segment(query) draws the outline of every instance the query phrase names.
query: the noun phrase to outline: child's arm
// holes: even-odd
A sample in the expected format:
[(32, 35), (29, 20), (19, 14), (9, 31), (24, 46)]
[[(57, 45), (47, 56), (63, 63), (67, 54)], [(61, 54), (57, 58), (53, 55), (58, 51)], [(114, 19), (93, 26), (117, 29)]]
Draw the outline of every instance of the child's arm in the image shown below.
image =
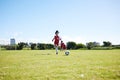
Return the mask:
[(59, 37), (59, 41), (60, 39), (62, 41), (61, 37)]
[(52, 39), (52, 43), (54, 41), (55, 37)]

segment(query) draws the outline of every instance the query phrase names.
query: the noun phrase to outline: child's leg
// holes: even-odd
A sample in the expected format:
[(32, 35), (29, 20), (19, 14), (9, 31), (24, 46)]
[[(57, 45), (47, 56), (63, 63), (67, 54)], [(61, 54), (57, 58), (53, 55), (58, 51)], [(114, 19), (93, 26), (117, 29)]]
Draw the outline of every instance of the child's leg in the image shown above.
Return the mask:
[(57, 55), (58, 53), (58, 46), (56, 45), (54, 45), (56, 52)]
[(56, 46), (55, 50), (56, 48), (56, 54), (58, 54), (58, 46)]

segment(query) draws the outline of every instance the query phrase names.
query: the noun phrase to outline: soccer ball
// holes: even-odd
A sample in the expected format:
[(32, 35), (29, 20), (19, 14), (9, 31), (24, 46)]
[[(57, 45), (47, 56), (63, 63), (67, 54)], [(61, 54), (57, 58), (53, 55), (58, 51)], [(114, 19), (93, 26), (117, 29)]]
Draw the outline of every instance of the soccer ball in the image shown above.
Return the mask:
[(69, 50), (65, 51), (65, 55), (69, 55), (71, 53), (68, 51)]

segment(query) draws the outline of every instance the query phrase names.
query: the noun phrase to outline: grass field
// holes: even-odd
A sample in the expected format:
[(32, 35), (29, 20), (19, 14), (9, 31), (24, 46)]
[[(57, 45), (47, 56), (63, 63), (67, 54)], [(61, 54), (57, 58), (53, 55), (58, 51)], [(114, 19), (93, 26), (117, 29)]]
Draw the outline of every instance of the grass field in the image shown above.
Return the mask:
[(53, 50), (23, 50), (19, 51), (0, 51), (0, 80), (120, 80), (120, 50), (71, 50), (69, 56), (65, 56), (63, 51), (59, 51), (59, 55), (55, 55), (55, 51)]

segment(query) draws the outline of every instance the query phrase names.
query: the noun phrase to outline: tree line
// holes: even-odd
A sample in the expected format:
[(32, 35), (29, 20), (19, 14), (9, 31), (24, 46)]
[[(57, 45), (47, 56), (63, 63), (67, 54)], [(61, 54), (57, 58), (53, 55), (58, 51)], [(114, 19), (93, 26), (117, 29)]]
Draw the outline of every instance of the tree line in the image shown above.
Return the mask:
[(52, 44), (38, 43), (28, 43), (30, 44), (23, 42), (21, 42), (15, 45), (5, 45), (0, 47), (3, 48), (7, 50), (21, 50), (25, 49), (30, 50), (39, 50), (52, 49), (54, 48), (54, 45)]
[[(101, 45), (97, 42), (89, 42), (85, 44), (73, 42), (74, 41), (69, 41), (71, 42), (67, 42), (66, 47), (67, 45), (67, 49), (71, 50), (80, 49), (87, 49), (92, 50), (90, 49), (97, 50), (101, 50), (116, 49), (120, 49), (120, 45), (112, 45), (112, 43), (108, 41), (103, 41), (103, 45)], [(54, 45), (53, 44), (39, 43), (28, 43), (30, 44), (23, 42), (21, 42), (15, 45), (5, 45), (0, 47), (3, 48), (7, 50), (20, 50), (24, 49), (35, 50), (43, 50), (50, 49), (54, 49)]]

